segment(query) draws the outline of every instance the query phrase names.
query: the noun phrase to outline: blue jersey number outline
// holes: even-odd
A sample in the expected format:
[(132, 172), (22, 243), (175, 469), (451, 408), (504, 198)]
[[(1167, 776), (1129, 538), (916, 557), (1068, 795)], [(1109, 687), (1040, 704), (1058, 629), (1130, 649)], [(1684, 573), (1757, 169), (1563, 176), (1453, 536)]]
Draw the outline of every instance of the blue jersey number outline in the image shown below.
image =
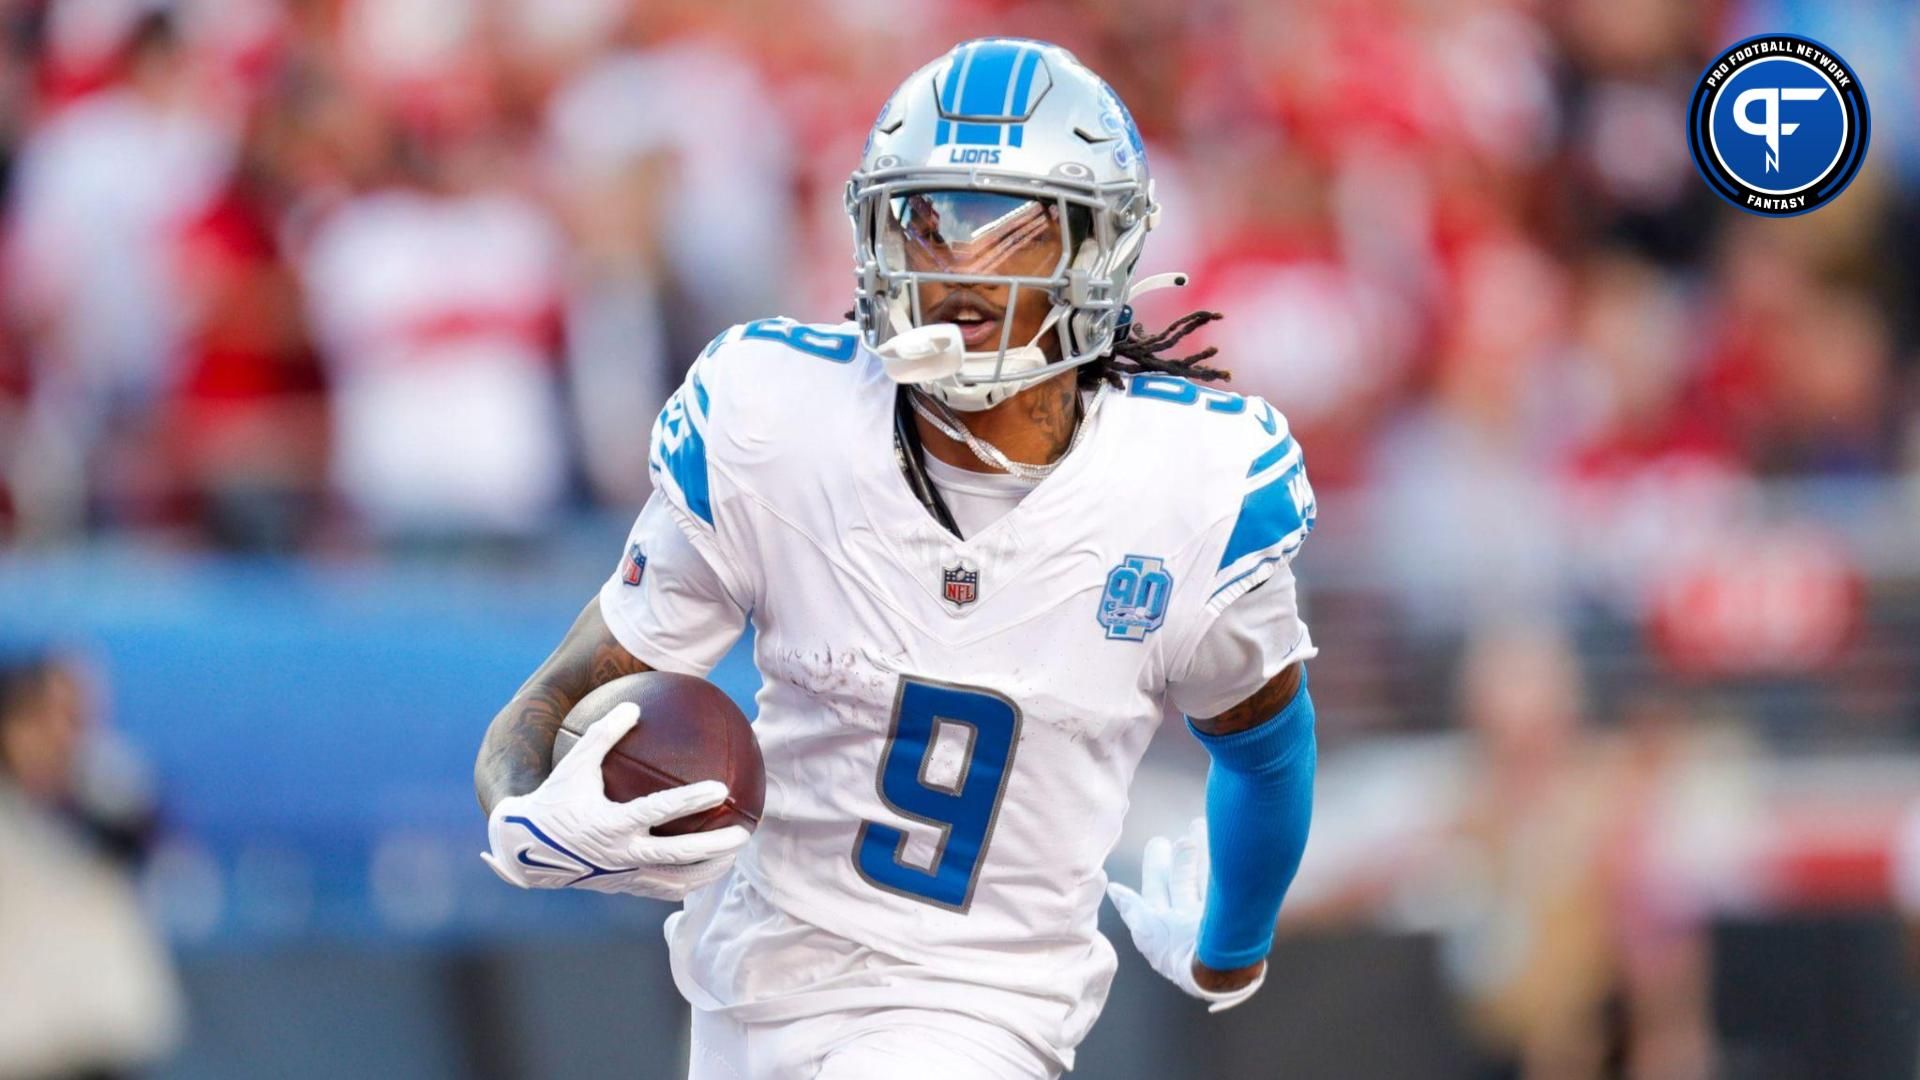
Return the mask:
[[(1013, 701), (991, 690), (902, 675), (892, 712), (891, 726), (876, 783), (879, 798), (894, 814), (941, 830), (930, 870), (910, 865), (902, 857), (908, 837), (903, 829), (873, 821), (863, 821), (851, 853), (857, 873), (876, 888), (962, 914), (967, 912), (993, 832), (1019, 740), (1021, 713)], [(952, 787), (928, 782), (925, 775), (929, 757), (943, 725), (967, 728), (967, 756)]]
[(742, 332), (743, 338), (754, 338), (779, 342), (804, 353), (838, 363), (849, 363), (856, 352), (859, 339), (854, 335), (824, 331), (796, 322), (790, 318), (778, 317), (758, 320), (745, 325)]
[(1156, 373), (1142, 373), (1130, 377), (1127, 395), (1182, 404), (1192, 404), (1204, 398), (1206, 410), (1224, 414), (1238, 414), (1246, 409), (1246, 398), (1241, 395), (1196, 383), (1181, 377)]

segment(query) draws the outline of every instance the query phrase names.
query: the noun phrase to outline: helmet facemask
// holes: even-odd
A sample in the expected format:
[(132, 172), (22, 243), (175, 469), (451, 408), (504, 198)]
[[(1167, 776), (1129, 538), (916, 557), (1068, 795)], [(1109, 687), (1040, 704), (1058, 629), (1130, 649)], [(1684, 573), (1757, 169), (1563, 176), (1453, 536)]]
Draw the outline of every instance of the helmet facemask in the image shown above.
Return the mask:
[[(1103, 191), (1091, 184), (993, 176), (972, 170), (894, 169), (856, 177), (849, 187), (849, 210), (854, 220), (859, 267), (858, 319), (868, 342), (889, 362), (889, 370), (960, 411), (987, 409), (1028, 386), (1105, 355), (1112, 346), (1128, 280), (1148, 224), (1136, 191)], [(1037, 290), (1050, 299), (1050, 310), (1029, 341), (1013, 339), (1021, 301)], [(998, 306), (998, 333), (983, 340), (968, 325)], [(903, 352), (919, 350), (922, 362), (914, 365), (895, 364)], [(932, 303), (927, 285), (950, 286)], [(997, 304), (977, 290), (1005, 291)], [(1050, 334), (1057, 346), (1053, 359), (1043, 345)]]

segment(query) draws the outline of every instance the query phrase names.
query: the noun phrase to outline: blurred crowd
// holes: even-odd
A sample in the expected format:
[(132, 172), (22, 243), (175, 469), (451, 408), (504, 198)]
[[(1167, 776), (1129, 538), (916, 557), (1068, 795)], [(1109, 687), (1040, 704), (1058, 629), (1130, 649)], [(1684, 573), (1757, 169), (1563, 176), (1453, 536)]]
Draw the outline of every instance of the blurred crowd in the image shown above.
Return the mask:
[(78, 654), (0, 652), (0, 861), (15, 869), (0, 877), (0, 995), (0, 1077), (118, 1077), (127, 1066), (150, 1061), (177, 1043), (182, 1023), (180, 993), (162, 939), (148, 920), (130, 874), (145, 856), (154, 820), (150, 788), (113, 736), (99, 726), (100, 690), (95, 668)]
[(306, 550), (347, 542), (534, 537), (580, 506), (631, 507), (646, 494), (644, 430), (697, 347), (730, 322), (776, 313), (829, 322), (849, 307), (851, 255), (840, 193), (872, 115), (899, 79), (961, 38), (1006, 32), (1063, 42), (1115, 84), (1143, 128), (1167, 213), (1147, 267), (1192, 269), (1197, 285), (1142, 314), (1163, 319), (1196, 305), (1228, 315), (1212, 334), (1240, 389), (1270, 395), (1304, 435), (1319, 487), (1384, 491), (1389, 523), (1427, 534), (1412, 560), (1430, 562), (1467, 542), (1514, 583), (1567, 539), (1499, 508), (1571, 500), (1606, 513), (1659, 491), (1767, 476), (1894, 476), (1920, 463), (1913, 292), (1920, 241), (1920, 139), (1902, 109), (1882, 109), (1862, 179), (1835, 206), (1793, 221), (1750, 219), (1717, 202), (1695, 175), (1682, 139), (1684, 104), (1705, 55), (1740, 34), (1784, 24), (1832, 43), (1857, 67), (1873, 101), (1913, 101), (1920, 14), (1896, 0), (1824, 5), (1779, 0), (1206, 0), (988, 0), (895, 4), (854, 0), (24, 0), (5, 6), (1, 60), (0, 533), (25, 546), (130, 530), (197, 546)]

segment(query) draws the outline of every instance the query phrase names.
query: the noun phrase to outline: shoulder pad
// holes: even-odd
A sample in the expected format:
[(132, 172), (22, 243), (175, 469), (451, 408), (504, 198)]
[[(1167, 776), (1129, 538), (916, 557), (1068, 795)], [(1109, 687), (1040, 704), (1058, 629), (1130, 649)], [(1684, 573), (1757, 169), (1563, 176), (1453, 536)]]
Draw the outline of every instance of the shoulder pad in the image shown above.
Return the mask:
[(1285, 417), (1261, 397), (1242, 395), (1170, 374), (1150, 373), (1130, 376), (1122, 390), (1132, 422), (1152, 431), (1137, 441), (1161, 455), (1177, 455), (1182, 510), (1197, 528), (1209, 530), (1201, 569), (1213, 574), (1209, 601), (1219, 607), (1264, 581), (1280, 565), (1293, 558), (1314, 526), (1317, 507), (1298, 442), (1291, 434)]
[(793, 449), (794, 442), (784, 436), (816, 424), (831, 398), (827, 391), (861, 367), (860, 339), (852, 324), (804, 324), (788, 318), (768, 318), (730, 327), (705, 347), (663, 409), (654, 426), (649, 465), (655, 481), (680, 508), (712, 526), (714, 522), (712, 474), (716, 468), (740, 471)]

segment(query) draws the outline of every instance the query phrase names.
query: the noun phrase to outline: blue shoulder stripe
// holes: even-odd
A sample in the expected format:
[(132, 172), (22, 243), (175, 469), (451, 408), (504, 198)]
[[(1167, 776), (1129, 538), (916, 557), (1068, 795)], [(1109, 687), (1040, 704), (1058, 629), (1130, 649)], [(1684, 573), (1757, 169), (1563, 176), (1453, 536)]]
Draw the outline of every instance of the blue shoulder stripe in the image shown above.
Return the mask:
[(1279, 461), (1294, 447), (1294, 439), (1289, 435), (1267, 451), (1262, 453), (1251, 465), (1246, 475), (1249, 478)]
[(1297, 463), (1274, 480), (1246, 495), (1217, 569), (1224, 569), (1242, 557), (1280, 543), (1303, 528), (1311, 530), (1311, 509), (1304, 516), (1291, 491), (1291, 481), (1302, 472), (1303, 464)]
[(671, 478), (687, 509), (710, 525), (714, 524), (710, 501), (707, 452), (703, 434), (687, 414), (677, 392), (668, 402), (658, 422), (660, 432), (655, 441), (655, 451), (658, 462)]

